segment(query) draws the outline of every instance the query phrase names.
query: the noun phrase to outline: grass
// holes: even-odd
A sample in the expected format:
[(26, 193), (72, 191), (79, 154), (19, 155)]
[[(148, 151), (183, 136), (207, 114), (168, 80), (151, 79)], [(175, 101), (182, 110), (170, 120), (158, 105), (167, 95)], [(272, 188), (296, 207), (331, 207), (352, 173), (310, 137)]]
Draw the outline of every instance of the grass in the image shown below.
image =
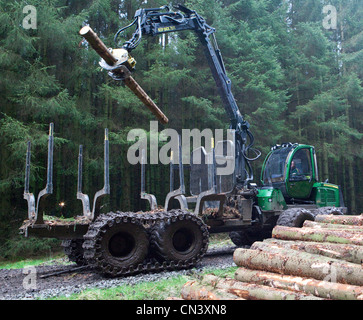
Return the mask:
[(69, 262), (67, 257), (62, 253), (56, 253), (55, 255), (51, 255), (44, 257), (35, 258), (31, 258), (13, 262), (5, 262), (5, 261), (0, 263), (0, 269), (21, 269), (27, 267), (33, 266), (48, 265), (60, 264), (64, 265), (73, 263), (74, 262)]
[(227, 233), (221, 233), (219, 234), (211, 234), (209, 238), (209, 248), (216, 248), (226, 246), (234, 246), (233, 242), (230, 239)]
[(156, 282), (141, 282), (134, 285), (126, 285), (128, 284), (106, 289), (87, 289), (78, 294), (73, 294), (69, 297), (60, 296), (53, 300), (163, 300), (170, 296), (174, 296), (179, 295), (178, 288), (181, 288), (184, 283), (188, 281), (188, 277), (184, 276), (178, 276), (167, 279), (162, 279)]
[(56, 239), (43, 239), (31, 237), (27, 238), (18, 234), (13, 237), (5, 242), (0, 248), (0, 265), (6, 264), (10, 262), (15, 262), (28, 259), (37, 259), (41, 257), (47, 257), (53, 256), (57, 252), (61, 252), (61, 248), (60, 245), (61, 241)]
[[(47, 246), (43, 245), (43, 247), (40, 251), (48, 252), (46, 256), (38, 254), (37, 256), (33, 256), (25, 259), (20, 259), (16, 261), (16, 257), (14, 257), (10, 260), (0, 260), (0, 269), (18, 269), (30, 266), (35, 266), (47, 264), (62, 264), (66, 263), (67, 257), (63, 254), (58, 241), (51, 245), (53, 246)], [(210, 239), (209, 248), (216, 248), (226, 246), (233, 245), (227, 234), (211, 234)], [(21, 246), (23, 251), (29, 247), (36, 247), (33, 243), (40, 244), (44, 243), (48, 244), (48, 239), (42, 239), (42, 240), (31, 238), (20, 238), (17, 242), (18, 246)], [(15, 251), (14, 246), (11, 250)], [(37, 250), (32, 250), (28, 250), (32, 252)], [(53, 247), (57, 245), (60, 247)]]
[[(230, 267), (232, 268), (222, 269), (210, 268), (206, 269), (200, 274), (191, 272), (189, 275), (179, 275), (169, 278), (156, 281), (146, 281), (131, 285), (126, 284), (111, 288), (103, 289), (87, 289), (77, 294), (73, 294), (69, 296), (61, 296), (50, 299), (53, 300), (164, 300), (168, 297), (174, 296), (179, 297), (181, 288), (187, 281), (196, 279), (202, 275), (210, 273), (223, 277), (226, 276), (233, 277), (237, 267)], [(20, 269), (26, 267), (32, 266), (62, 264), (70, 264), (66, 256), (58, 251), (50, 251), (47, 256), (25, 259), (13, 262), (0, 262), (0, 269)], [(209, 248), (216, 248), (226, 246), (233, 245), (227, 234), (212, 234), (210, 238)]]
[(156, 281), (146, 281), (131, 285), (126, 284), (111, 288), (103, 289), (86, 289), (79, 293), (76, 293), (69, 296), (58, 296), (49, 300), (164, 300), (169, 297), (180, 297), (180, 292), (183, 285), (188, 281), (197, 279), (206, 274), (212, 273), (218, 276), (225, 277), (233, 277), (237, 267), (231, 267), (226, 269), (216, 269), (212, 268), (204, 270), (202, 273), (197, 274), (197, 273), (189, 275), (180, 275), (173, 277)]

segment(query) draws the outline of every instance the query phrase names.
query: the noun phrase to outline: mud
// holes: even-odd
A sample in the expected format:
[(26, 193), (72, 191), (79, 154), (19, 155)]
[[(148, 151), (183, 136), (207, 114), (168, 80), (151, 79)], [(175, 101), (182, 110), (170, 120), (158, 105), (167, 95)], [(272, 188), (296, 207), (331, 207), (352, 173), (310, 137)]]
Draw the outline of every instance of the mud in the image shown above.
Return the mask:
[[(198, 264), (195, 268), (185, 270), (155, 273), (139, 274), (134, 276), (115, 278), (109, 278), (94, 272), (87, 268), (82, 270), (72, 271), (72, 269), (77, 268), (77, 264), (70, 264), (64, 265), (64, 261), (60, 261), (50, 265), (42, 265), (31, 268), (15, 269), (0, 269), (0, 300), (7, 300), (34, 299), (45, 299), (60, 296), (68, 296), (73, 293), (79, 293), (88, 288), (108, 288), (126, 284), (131, 285), (144, 281), (156, 281), (175, 276), (179, 274), (191, 274), (201, 271), (206, 268), (225, 268), (235, 266), (233, 259), (233, 252), (236, 247), (226, 247), (222, 248), (216, 248), (209, 250), (204, 258)], [(67, 272), (58, 275), (48, 276), (58, 272)]]

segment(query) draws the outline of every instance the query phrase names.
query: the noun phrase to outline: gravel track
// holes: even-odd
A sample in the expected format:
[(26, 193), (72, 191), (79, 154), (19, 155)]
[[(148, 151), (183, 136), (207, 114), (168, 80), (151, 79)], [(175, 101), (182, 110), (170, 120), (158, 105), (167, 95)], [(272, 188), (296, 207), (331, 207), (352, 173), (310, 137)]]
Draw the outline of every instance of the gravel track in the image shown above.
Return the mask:
[[(0, 269), (0, 300), (7, 300), (34, 299), (45, 299), (58, 296), (68, 296), (74, 293), (79, 293), (88, 288), (95, 288), (102, 289), (114, 287), (126, 284), (131, 285), (145, 281), (156, 281), (180, 275), (186, 275), (196, 273), (208, 268), (226, 268), (235, 266), (232, 255), (235, 247), (211, 248), (196, 267), (188, 270), (172, 271), (156, 273), (142, 274), (120, 278), (107, 278), (88, 269), (72, 271), (76, 266), (75, 264), (64, 265), (60, 263), (52, 265), (45, 265), (37, 266), (32, 271), (36, 271), (36, 275), (35, 282), (28, 281), (32, 274), (23, 269)], [(51, 276), (48, 275), (59, 271), (67, 271), (67, 273)], [(36, 285), (35, 289), (30, 288), (26, 289), (28, 283)]]

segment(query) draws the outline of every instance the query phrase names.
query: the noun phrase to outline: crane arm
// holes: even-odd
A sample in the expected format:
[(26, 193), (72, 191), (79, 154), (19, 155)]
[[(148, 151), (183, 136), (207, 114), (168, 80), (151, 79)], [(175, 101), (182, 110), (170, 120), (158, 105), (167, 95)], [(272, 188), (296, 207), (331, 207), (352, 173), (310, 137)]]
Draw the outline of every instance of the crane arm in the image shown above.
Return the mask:
[[(243, 117), (239, 110), (235, 99), (231, 90), (231, 80), (227, 75), (222, 56), (215, 37), (215, 29), (207, 24), (204, 18), (195, 11), (189, 9), (181, 5), (175, 6), (179, 11), (175, 12), (170, 10), (168, 6), (164, 6), (159, 8), (143, 9), (138, 9), (135, 13), (133, 22), (117, 31), (114, 40), (119, 47), (118, 37), (124, 30), (135, 25), (135, 30), (130, 39), (122, 43), (121, 47), (129, 52), (136, 48), (144, 35), (154, 36), (166, 33), (187, 30), (193, 30), (197, 35), (200, 42), (202, 43), (204, 51), (206, 57), (225, 109), (230, 119), (230, 128), (235, 130), (236, 152), (236, 171), (237, 181), (245, 185), (249, 181), (253, 179), (252, 168), (249, 162), (258, 158), (260, 154), (259, 151), (255, 150), (257, 156), (253, 159), (249, 159), (247, 155), (249, 149), (253, 146), (254, 140), (253, 136), (249, 129), (250, 125)], [(249, 139), (249, 145), (246, 144)]]
[(122, 47), (129, 52), (136, 48), (140, 42), (143, 35), (149, 35), (154, 36), (166, 33), (187, 30), (194, 30), (203, 46), (205, 53), (207, 59), (215, 81), (220, 91), (220, 95), (231, 122), (231, 128), (238, 130), (238, 126), (244, 126), (249, 129), (249, 125), (242, 117), (231, 90), (231, 81), (227, 75), (220, 50), (219, 49), (214, 35), (215, 29), (208, 25), (203, 17), (194, 11), (188, 9), (182, 5), (178, 5), (179, 12), (173, 12), (166, 6), (160, 8), (144, 9), (138, 9), (135, 14), (133, 23), (119, 30), (115, 36), (115, 42), (121, 32), (132, 25), (137, 25), (131, 39), (123, 43)]

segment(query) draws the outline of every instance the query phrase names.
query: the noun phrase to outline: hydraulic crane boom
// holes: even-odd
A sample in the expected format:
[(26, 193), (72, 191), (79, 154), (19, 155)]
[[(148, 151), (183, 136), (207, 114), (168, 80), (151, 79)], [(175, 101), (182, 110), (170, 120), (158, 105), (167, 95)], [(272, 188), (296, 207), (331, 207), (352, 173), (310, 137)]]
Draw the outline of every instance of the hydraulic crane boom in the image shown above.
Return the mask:
[(130, 39), (122, 44), (121, 47), (129, 52), (136, 48), (140, 42), (143, 35), (149, 35), (154, 36), (166, 33), (187, 30), (194, 30), (203, 46), (206, 57), (214, 79), (218, 88), (225, 109), (230, 119), (230, 128), (235, 130), (236, 154), (236, 168), (235, 173), (237, 180), (237, 185), (244, 186), (253, 179), (252, 169), (249, 161), (257, 159), (260, 155), (258, 151), (253, 149), (257, 155), (254, 159), (250, 159), (247, 155), (254, 142), (253, 136), (249, 129), (250, 125), (243, 117), (240, 112), (235, 99), (231, 90), (231, 81), (227, 75), (221, 53), (218, 47), (214, 33), (215, 29), (208, 25), (203, 17), (196, 12), (181, 5), (177, 5), (178, 12), (170, 11), (169, 7), (165, 6), (160, 8), (144, 9), (140, 9), (136, 11), (133, 22), (127, 26), (119, 30), (115, 35), (115, 43), (123, 31), (131, 26), (136, 25), (135, 31)]

